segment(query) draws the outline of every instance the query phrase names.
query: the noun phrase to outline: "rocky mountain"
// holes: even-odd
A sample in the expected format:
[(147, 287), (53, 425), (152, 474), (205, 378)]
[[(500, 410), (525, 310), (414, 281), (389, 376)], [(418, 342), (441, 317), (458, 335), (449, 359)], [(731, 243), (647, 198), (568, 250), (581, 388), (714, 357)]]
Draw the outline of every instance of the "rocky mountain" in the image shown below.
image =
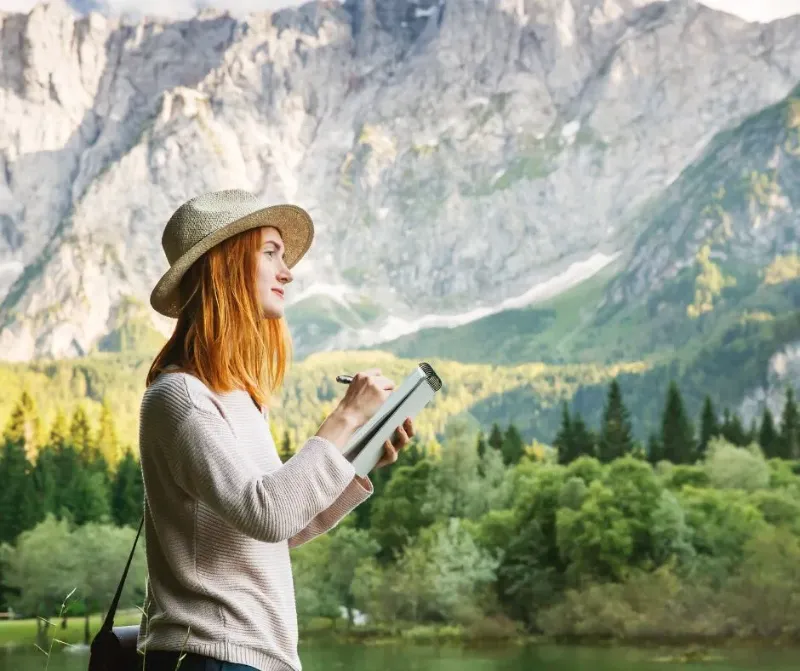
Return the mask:
[[(270, 202), (291, 200), (309, 209), (317, 223), (317, 240), (307, 260), (297, 268), (290, 317), (299, 351), (377, 343), (426, 326), (460, 323), (562, 292), (629, 254), (648, 221), (641, 212), (705, 151), (714, 136), (786, 97), (800, 79), (800, 18), (756, 26), (687, 1), (589, 0), (580, 5), (566, 0), (333, 0), (240, 20), (208, 10), (189, 21), (127, 23), (93, 14), (80, 19), (60, 0), (28, 13), (0, 15), (0, 345), (3, 358), (66, 357), (153, 341), (170, 327), (147, 306), (148, 290), (166, 267), (159, 236), (169, 214), (183, 200), (205, 190), (238, 186), (251, 189)], [(688, 247), (675, 262), (684, 263), (695, 254)]]
[[(659, 388), (665, 376), (682, 379), (684, 391), (699, 404), (705, 392), (738, 408), (747, 423), (767, 405), (779, 417), (787, 384), (800, 387), (800, 177), (800, 87), (784, 99), (715, 136), (703, 153), (666, 189), (639, 211), (639, 233), (631, 252), (613, 268), (550, 301), (521, 310), (505, 311), (454, 329), (427, 329), (382, 345), (384, 349), (406, 357), (417, 351), (467, 362), (516, 364), (526, 361), (609, 361), (642, 358), (663, 362), (661, 368), (646, 374), (655, 380), (630, 380), (631, 387)], [(660, 407), (649, 413), (656, 418)]]

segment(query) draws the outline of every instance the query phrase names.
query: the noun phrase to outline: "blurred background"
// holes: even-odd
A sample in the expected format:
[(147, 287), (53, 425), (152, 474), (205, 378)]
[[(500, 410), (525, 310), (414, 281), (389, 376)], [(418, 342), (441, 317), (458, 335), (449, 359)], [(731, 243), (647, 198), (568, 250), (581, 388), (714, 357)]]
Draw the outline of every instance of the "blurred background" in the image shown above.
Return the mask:
[[(375, 494), (332, 532), (293, 551), (304, 668), (507, 670), (602, 667), (635, 671), (697, 662), (714, 669), (790, 669), (800, 662), (800, 415), (800, 0), (355, 0), (300, 3), (262, 1), (0, 0), (0, 598), (0, 671), (86, 668), (86, 646), (112, 596), (142, 512), (137, 420), (146, 371), (173, 326), (149, 307), (149, 291), (168, 265), (159, 242), (165, 222), (179, 204), (204, 191), (240, 186), (271, 202), (295, 202), (313, 214), (317, 239), (286, 293), (295, 360), (270, 422), (282, 460), (290, 458), (344, 395), (335, 375), (374, 366), (400, 381), (417, 362), (430, 361), (446, 385), (417, 421), (417, 437), (396, 466), (374, 473)], [(144, 553), (139, 547), (118, 623), (138, 623), (145, 578)]]

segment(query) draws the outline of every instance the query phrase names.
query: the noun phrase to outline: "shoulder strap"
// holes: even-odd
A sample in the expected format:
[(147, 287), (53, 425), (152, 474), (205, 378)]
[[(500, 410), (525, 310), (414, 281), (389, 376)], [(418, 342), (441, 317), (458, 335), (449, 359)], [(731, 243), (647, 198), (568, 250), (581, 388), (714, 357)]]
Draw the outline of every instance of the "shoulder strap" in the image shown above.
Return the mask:
[(134, 554), (143, 525), (144, 516), (140, 523), (134, 542), (121, 578), (105, 619), (100, 631), (110, 631), (113, 629), (114, 619), (123, 588)]

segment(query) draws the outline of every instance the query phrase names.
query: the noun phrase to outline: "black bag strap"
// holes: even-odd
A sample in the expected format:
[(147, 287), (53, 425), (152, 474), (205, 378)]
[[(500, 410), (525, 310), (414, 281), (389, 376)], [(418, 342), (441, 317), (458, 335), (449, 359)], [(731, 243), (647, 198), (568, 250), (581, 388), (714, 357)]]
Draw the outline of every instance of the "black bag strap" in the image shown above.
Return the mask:
[(100, 631), (110, 631), (113, 629), (114, 619), (123, 588), (134, 554), (143, 525), (144, 516), (141, 521), (130, 553), (115, 594), (113, 598), (107, 614)]

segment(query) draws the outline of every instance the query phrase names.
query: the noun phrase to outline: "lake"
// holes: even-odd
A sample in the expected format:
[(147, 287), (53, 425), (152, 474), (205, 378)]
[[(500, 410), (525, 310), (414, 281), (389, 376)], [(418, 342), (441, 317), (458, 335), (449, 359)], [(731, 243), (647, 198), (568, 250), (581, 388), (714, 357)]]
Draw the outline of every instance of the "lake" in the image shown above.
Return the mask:
[[(300, 646), (304, 671), (328, 671), (332, 669), (344, 669), (355, 671), (466, 671), (580, 671), (590, 668), (602, 671), (796, 671), (800, 666), (800, 650), (726, 650), (713, 653), (719, 658), (703, 662), (670, 662), (663, 659), (669, 652), (661, 650), (553, 646), (513, 647), (488, 651), (464, 650), (447, 647), (396, 645), (375, 646), (346, 644), (316, 643)], [(35, 650), (0, 650), (0, 671), (44, 671), (48, 662), (44, 654)], [(88, 658), (85, 650), (53, 653), (47, 671), (86, 671)]]

